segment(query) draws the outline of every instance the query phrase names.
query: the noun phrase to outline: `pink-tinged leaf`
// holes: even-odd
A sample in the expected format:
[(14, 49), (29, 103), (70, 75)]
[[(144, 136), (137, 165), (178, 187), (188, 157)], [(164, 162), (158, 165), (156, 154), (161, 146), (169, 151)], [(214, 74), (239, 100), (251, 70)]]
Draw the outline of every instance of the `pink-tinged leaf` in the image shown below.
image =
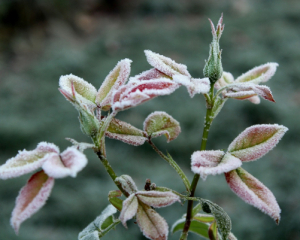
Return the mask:
[(139, 81), (146, 80), (150, 80), (162, 78), (170, 78), (168, 79), (172, 78), (163, 73), (155, 68), (152, 68), (152, 69), (145, 71), (129, 79), (129, 83), (137, 83)]
[(124, 85), (128, 78), (130, 73), (131, 67), (131, 63), (132, 61), (128, 59), (124, 59), (120, 61), (119, 61), (115, 68), (111, 71), (105, 79), (99, 90), (97, 94), (96, 100), (96, 104), (101, 107), (101, 109), (106, 111), (110, 109), (111, 105), (112, 97), (113, 92), (120, 88), (123, 84)]
[(240, 100), (248, 99), (257, 95), (256, 94), (253, 90), (248, 90), (250, 91), (245, 91), (229, 92), (225, 93), (224, 96), (228, 98), (234, 98)]
[(256, 160), (260, 158), (273, 149), (283, 136), (288, 129), (284, 126), (275, 124), (263, 124), (261, 125), (255, 125), (250, 127), (246, 129), (240, 134), (234, 140), (229, 146), (228, 151), (234, 156), (238, 158), (243, 162), (252, 161)]
[(242, 164), (241, 160), (231, 155), (230, 153), (226, 153), (226, 155), (223, 151), (217, 150), (215, 151), (197, 151), (193, 153), (191, 158), (192, 160), (191, 164), (192, 166), (192, 171), (197, 174), (200, 174), (201, 178), (204, 180), (206, 179), (207, 175), (214, 175), (223, 173), (228, 172), (241, 166)]
[(138, 225), (143, 233), (145, 237), (146, 237), (153, 240), (167, 240), (168, 234), (168, 225), (164, 218), (161, 217), (155, 210), (148, 206), (140, 202), (138, 206), (136, 217)]
[(191, 77), (188, 71), (187, 72), (187, 68), (185, 65), (177, 63), (171, 59), (162, 55), (153, 52), (149, 50), (144, 50), (146, 57), (149, 64), (161, 72), (171, 77), (173, 77), (173, 75), (181, 74), (186, 76)]
[(72, 74), (68, 74), (70, 75), (65, 75), (60, 77), (59, 81), (59, 85), (60, 87), (63, 91), (64, 92), (61, 91), (66, 98), (70, 101), (63, 92), (70, 94), (69, 95), (74, 97), (74, 94), (77, 92), (76, 97), (79, 101), (87, 104), (88, 105), (93, 105), (96, 98), (97, 91), (95, 87), (83, 79)]
[(260, 102), (260, 98), (258, 96), (254, 96), (247, 99), (248, 100), (253, 103), (255, 104), (259, 104)]
[(206, 93), (209, 91), (210, 87), (210, 82), (208, 78), (198, 79), (192, 78), (182, 75), (174, 75), (173, 78), (174, 81), (186, 87), (191, 98), (194, 97), (195, 94)]
[(256, 83), (265, 82), (269, 80), (275, 73), (278, 65), (277, 63), (268, 63), (261, 65), (250, 70), (242, 75), (236, 79), (236, 82), (249, 82), (251, 81)]
[(270, 102), (275, 102), (274, 98), (273, 97), (272, 93), (269, 87), (262, 85), (255, 85), (252, 89), (256, 94), (262, 97), (267, 100), (272, 101)]
[(273, 218), (278, 225), (280, 218), (280, 213), (281, 211), (275, 198), (272, 192), (257, 179), (250, 174), (242, 168), (237, 169), (232, 171), (225, 174), (226, 180), (231, 189), (242, 199), (247, 203), (259, 209), (266, 214)]
[(85, 155), (74, 147), (68, 147), (66, 150), (59, 155), (51, 154), (49, 154), (47, 161), (44, 163), (42, 167), (46, 174), (51, 177), (56, 178), (63, 178), (68, 176), (75, 177), (76, 177), (77, 173), (83, 169), (86, 165), (87, 163), (87, 159)]
[(124, 226), (125, 227), (127, 228), (127, 226), (126, 222), (135, 216), (137, 212), (138, 208), (138, 200), (135, 194), (131, 194), (127, 199), (123, 201), (123, 204), (121, 213), (119, 218)]
[(218, 233), (217, 224), (215, 220), (209, 227), (208, 231), (209, 239), (212, 240), (216, 240), (220, 239), (218, 237)]
[(234, 82), (234, 78), (232, 74), (228, 72), (224, 72), (223, 70), (223, 74), (221, 78), (215, 83), (214, 87), (218, 90), (221, 88), (222, 88), (228, 85), (233, 83)]
[(144, 135), (143, 131), (137, 128), (136, 128), (128, 123), (122, 121), (114, 118), (110, 123), (110, 124), (105, 134), (107, 137), (119, 140), (132, 145), (137, 146), (144, 144), (144, 143), (147, 139)]
[(128, 84), (122, 88), (121, 88), (114, 93), (112, 109), (115, 111), (120, 111), (132, 107), (136, 106), (155, 97), (163, 95), (168, 95), (175, 91), (180, 85), (170, 80), (163, 78), (159, 79), (151, 80), (145, 80), (141, 81), (137, 84)]
[(180, 202), (180, 197), (171, 192), (167, 192), (151, 191), (138, 191), (136, 194), (137, 198), (144, 203), (149, 206), (151, 206), (157, 208), (168, 206), (176, 202), (176, 201)]
[(59, 153), (59, 148), (52, 143), (40, 142), (35, 150), (29, 151), (24, 150), (19, 152), (16, 156), (12, 158), (7, 160), (6, 163), (0, 166), (0, 178), (5, 179), (17, 177), (28, 173), (34, 171), (42, 166), (47, 159), (49, 154), (53, 154), (58, 155)]
[(115, 180), (116, 183), (121, 185), (125, 192), (127, 192), (129, 195), (138, 191), (135, 183), (132, 178), (128, 175), (122, 175), (118, 177)]
[(11, 221), (11, 225), (12, 225), (17, 235), (19, 230), (21, 223), (30, 217), (35, 213), (41, 208), (43, 207), (50, 194), (54, 184), (54, 179), (47, 176), (43, 171), (39, 171), (32, 176), (28, 181), (26, 185), (21, 189), (17, 198), (15, 207), (12, 213)]
[(148, 135), (152, 137), (152, 138), (164, 135), (166, 136), (168, 142), (169, 142), (177, 138), (177, 137), (181, 131), (180, 125), (178, 121), (176, 121), (173, 117), (168, 114), (164, 112), (158, 111), (156, 111), (152, 113), (145, 119), (143, 126), (144, 131), (146, 131)]

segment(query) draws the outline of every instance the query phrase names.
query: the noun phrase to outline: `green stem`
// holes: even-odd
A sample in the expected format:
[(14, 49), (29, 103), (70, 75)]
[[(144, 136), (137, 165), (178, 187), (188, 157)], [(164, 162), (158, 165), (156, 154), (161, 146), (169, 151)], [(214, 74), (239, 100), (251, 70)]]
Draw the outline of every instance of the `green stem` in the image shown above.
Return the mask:
[(190, 192), (190, 183), (188, 179), (178, 164), (174, 161), (170, 155), (168, 156), (164, 155), (154, 144), (149, 138), (148, 142), (157, 153), (166, 161), (172, 166), (181, 178), (185, 186), (187, 191)]
[(101, 161), (105, 168), (107, 172), (116, 185), (120, 190), (127, 198), (128, 194), (128, 193), (124, 191), (124, 190), (121, 185), (116, 183), (115, 180), (117, 177), (116, 173), (114, 171), (108, 161), (105, 157), (105, 156), (102, 155), (101, 151), (99, 151), (95, 150), (95, 154), (96, 153), (98, 157)]
[[(200, 150), (202, 151), (206, 149), (206, 145), (208, 137), (209, 130), (212, 123), (212, 113), (213, 115), (212, 109), (214, 102), (213, 103), (214, 95), (214, 87), (212, 83), (211, 86), (209, 94), (210, 98), (209, 99), (213, 102), (207, 101), (207, 108), (206, 115), (203, 132)], [(189, 200), (188, 203), (186, 218), (186, 221), (181, 235), (180, 240), (186, 240), (188, 235), (189, 228), (191, 223), (193, 206), (193, 201), (195, 200)], [(200, 175), (199, 174), (195, 174), (193, 180), (191, 184), (191, 192), (190, 197), (194, 197), (195, 192)]]

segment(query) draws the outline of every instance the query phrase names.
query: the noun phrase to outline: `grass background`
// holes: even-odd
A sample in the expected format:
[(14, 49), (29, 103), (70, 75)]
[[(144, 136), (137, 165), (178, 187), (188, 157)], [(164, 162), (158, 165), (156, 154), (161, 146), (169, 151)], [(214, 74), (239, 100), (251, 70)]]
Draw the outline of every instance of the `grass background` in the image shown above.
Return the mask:
[[(76, 110), (57, 92), (59, 76), (72, 73), (83, 78), (98, 88), (106, 76), (119, 60), (127, 58), (133, 59), (131, 77), (150, 68), (142, 50), (149, 49), (169, 57), (180, 63), (186, 64), (193, 77), (202, 77), (202, 71), (211, 39), (210, 27), (207, 18), (211, 18), (216, 23), (223, 11), (225, 30), (221, 40), (222, 56), (224, 70), (230, 72), (236, 77), (255, 66), (268, 62), (278, 62), (279, 67), (275, 76), (267, 84), (271, 87), (276, 104), (262, 100), (259, 106), (246, 101), (229, 100), (218, 117), (214, 122), (209, 137), (207, 149), (226, 149), (229, 143), (245, 128), (254, 124), (276, 123), (284, 125), (290, 129), (276, 148), (257, 162), (247, 163), (242, 166), (270, 188), (276, 197), (282, 210), (282, 219), (279, 227), (267, 216), (234, 195), (227, 185), (223, 176), (210, 177), (198, 184), (197, 195), (211, 200), (222, 206), (232, 219), (234, 234), (240, 239), (282, 239), (295, 240), (300, 239), (299, 149), (300, 61), (300, 2), (295, 0), (238, 1), (196, 0), (161, 1), (157, 0), (128, 1), (78, 0), (74, 1), (60, 0), (0, 0), (0, 164), (16, 154), (19, 149), (34, 149), (40, 141), (53, 142), (63, 150), (70, 145), (64, 138), (69, 137), (81, 141), (90, 141), (80, 130)], [(89, 165), (75, 178), (58, 179), (47, 203), (40, 211), (22, 225), (19, 237), (15, 235), (9, 223), (10, 215), (18, 192), (30, 175), (0, 182), (0, 227), (1, 239), (36, 240), (42, 239), (59, 240), (77, 239), (77, 234), (99, 214), (108, 203), (107, 192), (115, 188), (96, 156), (88, 149)], [(203, 96), (197, 95), (191, 100), (183, 87), (170, 96), (157, 98), (140, 106), (120, 113), (119, 118), (141, 128), (144, 119), (153, 111), (166, 111), (181, 123), (182, 132), (177, 139), (167, 145), (163, 137), (154, 141), (161, 149), (169, 152), (191, 179), (190, 156), (200, 145), (205, 108)], [(146, 145), (135, 147), (113, 140), (107, 140), (107, 157), (118, 174), (130, 174), (141, 189), (145, 179), (149, 178), (158, 185), (164, 185), (180, 192), (184, 191), (184, 186), (171, 168)], [(104, 239), (145, 239), (131, 220), (128, 231), (119, 224), (117, 230), (109, 233)], [(186, 211), (186, 206), (175, 205), (158, 210), (167, 220), (170, 225)], [(188, 239), (200, 239), (196, 235), (190, 234)], [(178, 232), (168, 239), (179, 239)]]

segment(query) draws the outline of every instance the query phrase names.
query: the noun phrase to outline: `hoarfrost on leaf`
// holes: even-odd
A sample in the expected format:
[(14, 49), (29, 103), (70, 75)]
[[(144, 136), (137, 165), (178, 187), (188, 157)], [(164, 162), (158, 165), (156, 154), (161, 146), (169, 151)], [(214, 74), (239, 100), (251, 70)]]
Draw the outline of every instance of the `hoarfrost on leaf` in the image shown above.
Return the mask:
[(124, 226), (125, 227), (127, 228), (126, 221), (130, 220), (131, 219), (136, 215), (138, 207), (138, 200), (135, 194), (131, 194), (127, 199), (123, 201), (123, 204), (121, 213), (119, 218)]
[(167, 192), (151, 191), (138, 191), (136, 194), (137, 198), (144, 203), (149, 206), (155, 207), (156, 208), (165, 207), (170, 205), (176, 202), (176, 201), (180, 202), (180, 197), (171, 192)]
[(259, 209), (263, 212), (267, 214), (275, 220), (278, 225), (280, 218), (280, 213), (281, 211), (275, 198), (272, 192), (264, 185), (257, 179), (250, 174), (242, 168), (237, 169), (232, 171), (225, 174), (226, 180), (229, 186), (232, 190), (236, 194), (247, 203)]

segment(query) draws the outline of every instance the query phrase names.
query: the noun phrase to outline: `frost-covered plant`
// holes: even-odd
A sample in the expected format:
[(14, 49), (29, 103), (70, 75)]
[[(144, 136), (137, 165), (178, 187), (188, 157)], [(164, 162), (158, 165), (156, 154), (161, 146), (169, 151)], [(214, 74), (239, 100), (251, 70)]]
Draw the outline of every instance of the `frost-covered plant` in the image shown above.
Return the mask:
[[(193, 232), (207, 239), (237, 239), (231, 232), (231, 220), (222, 208), (209, 200), (194, 196), (199, 177), (205, 180), (208, 175), (224, 174), (229, 187), (242, 199), (270, 216), (278, 225), (280, 218), (280, 209), (272, 192), (258, 180), (241, 167), (243, 163), (259, 159), (275, 147), (287, 130), (284, 126), (273, 124), (254, 125), (247, 128), (230, 143), (227, 151), (219, 150), (206, 150), (209, 128), (229, 97), (241, 100), (246, 99), (256, 104), (260, 102), (259, 96), (274, 103), (270, 88), (260, 84), (268, 81), (276, 71), (277, 63), (269, 63), (256, 67), (242, 75), (235, 80), (231, 74), (223, 71), (219, 41), (224, 29), (222, 15), (216, 27), (211, 23), (213, 39), (210, 47), (209, 56), (203, 71), (205, 78), (192, 78), (185, 65), (177, 63), (168, 57), (146, 50), (146, 58), (153, 68), (130, 78), (131, 60), (125, 59), (118, 62), (116, 66), (106, 77), (99, 90), (81, 78), (71, 74), (63, 76), (59, 79), (59, 90), (68, 101), (78, 110), (81, 130), (92, 139), (92, 143), (79, 143), (73, 139), (69, 139), (73, 145), (61, 153), (58, 147), (51, 143), (40, 142), (35, 150), (29, 151), (23, 150), (0, 167), (0, 178), (5, 179), (17, 177), (42, 168), (33, 174), (18, 195), (11, 219), (11, 223), (17, 235), (22, 223), (44, 205), (53, 187), (55, 178), (74, 177), (87, 165), (87, 159), (83, 153), (85, 149), (90, 148), (95, 152), (118, 189), (108, 192), (108, 199), (110, 204), (100, 215), (79, 234), (78, 240), (98, 240), (121, 222), (125, 228), (128, 220), (135, 218), (140, 229), (148, 239), (163, 240), (168, 238), (169, 228), (167, 222), (154, 209), (180, 202), (188, 201), (186, 214), (172, 225), (171, 232), (182, 231), (181, 240), (187, 239), (188, 232)], [(145, 120), (142, 130), (116, 118), (117, 113), (133, 107), (159, 96), (172, 94), (179, 86), (185, 86), (191, 98), (196, 94), (203, 94), (206, 101), (206, 116), (200, 150), (191, 154), (191, 170), (195, 174), (191, 183), (182, 170), (171, 156), (160, 151), (153, 143), (153, 138), (165, 135), (168, 142), (176, 139), (181, 131), (179, 122), (167, 113), (158, 111), (151, 113)], [(157, 186), (148, 179), (143, 190), (138, 190), (132, 178), (126, 175), (117, 176), (106, 156), (105, 137), (116, 139), (135, 146), (149, 143), (156, 152), (173, 167), (184, 183), (187, 194), (183, 195), (170, 188)], [(119, 218), (114, 216), (119, 211)], [(197, 205), (193, 206), (196, 200)]]

